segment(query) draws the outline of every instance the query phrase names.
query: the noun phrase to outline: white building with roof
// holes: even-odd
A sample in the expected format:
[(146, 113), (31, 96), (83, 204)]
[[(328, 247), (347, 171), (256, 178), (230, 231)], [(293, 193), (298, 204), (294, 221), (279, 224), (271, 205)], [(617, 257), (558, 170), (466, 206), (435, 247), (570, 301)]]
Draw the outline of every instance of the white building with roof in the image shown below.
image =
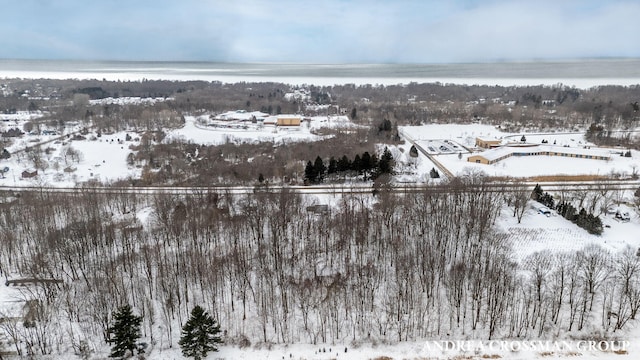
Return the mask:
[(259, 111), (248, 112), (245, 110), (236, 110), (234, 111), (230, 111), (223, 113), (219, 114), (214, 118), (215, 120), (232, 121), (242, 121), (263, 120), (270, 115)]
[(504, 146), (482, 152), (482, 153), (470, 156), (467, 160), (469, 162), (484, 164), (493, 164), (510, 157), (537, 156), (557, 156), (575, 158), (602, 160), (611, 160), (610, 151), (599, 149), (593, 149), (589, 147), (578, 148), (548, 145), (522, 145), (520, 146)]

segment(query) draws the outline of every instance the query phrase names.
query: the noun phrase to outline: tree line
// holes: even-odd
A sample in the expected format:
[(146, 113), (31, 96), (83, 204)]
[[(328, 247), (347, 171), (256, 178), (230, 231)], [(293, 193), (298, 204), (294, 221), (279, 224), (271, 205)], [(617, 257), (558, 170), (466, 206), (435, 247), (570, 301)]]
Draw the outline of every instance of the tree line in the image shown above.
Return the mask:
[(327, 166), (319, 155), (313, 163), (309, 160), (306, 165), (304, 174), (306, 182), (310, 184), (316, 184), (324, 182), (326, 176), (330, 176), (335, 175), (344, 177), (348, 175), (361, 175), (363, 181), (374, 180), (379, 176), (383, 174), (392, 174), (394, 163), (394, 159), (389, 149), (386, 146), (379, 160), (376, 154), (371, 155), (366, 150), (362, 155), (356, 154), (352, 161), (345, 155), (338, 159), (332, 156), (329, 160)]

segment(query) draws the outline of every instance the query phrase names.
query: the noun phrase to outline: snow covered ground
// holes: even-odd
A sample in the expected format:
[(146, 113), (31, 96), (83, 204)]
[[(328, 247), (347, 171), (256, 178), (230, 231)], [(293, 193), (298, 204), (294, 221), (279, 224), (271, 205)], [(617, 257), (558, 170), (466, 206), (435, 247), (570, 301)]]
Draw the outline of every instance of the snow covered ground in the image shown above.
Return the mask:
[(281, 145), (289, 142), (316, 141), (324, 138), (312, 132), (322, 128), (347, 128), (355, 126), (346, 116), (333, 116), (329, 118), (325, 116), (311, 117), (309, 121), (303, 121), (300, 126), (278, 126), (244, 121), (210, 122), (208, 114), (199, 117), (185, 116), (185, 127), (168, 132), (165, 141), (180, 139), (200, 144), (211, 145), (223, 144), (227, 142), (238, 143), (250, 143), (268, 141)]
[(4, 127), (8, 126), (10, 129), (12, 122), (15, 124), (23, 123), (23, 122), (39, 118), (45, 115), (40, 111), (16, 111), (15, 113), (11, 113), (7, 114), (3, 113), (0, 113), (0, 121), (6, 123)]
[[(460, 339), (440, 340), (417, 342), (405, 342), (397, 344), (367, 344), (356, 347), (346, 344), (320, 345), (305, 344), (283, 345), (273, 345), (270, 350), (266, 349), (241, 349), (229, 347), (222, 347), (218, 353), (210, 353), (207, 359), (222, 359), (255, 360), (262, 359), (285, 360), (289, 359), (298, 360), (337, 360), (341, 359), (358, 360), (388, 360), (413, 359), (419, 360), (426, 359), (435, 360), (444, 359), (469, 360), (492, 359), (517, 359), (521, 360), (536, 359), (548, 359), (575, 358), (587, 360), (631, 359), (633, 354), (637, 354), (640, 350), (640, 344), (631, 340), (629, 343), (619, 344), (604, 343), (600, 345), (577, 341), (569, 341), (565, 343), (551, 341), (545, 344), (528, 343), (523, 341), (507, 341), (483, 342)], [(154, 353), (154, 359), (165, 360), (182, 358), (179, 349)], [(617, 354), (610, 350), (601, 352), (598, 347), (606, 348), (608, 346), (626, 348), (627, 356), (622, 352)], [(446, 346), (450, 346), (451, 350), (440, 350)], [(566, 346), (561, 350), (555, 350), (561, 346)]]
[(505, 208), (502, 213), (497, 225), (497, 229), (507, 234), (516, 255), (520, 260), (537, 251), (548, 250), (555, 253), (564, 252), (573, 252), (578, 251), (591, 244), (595, 244), (615, 254), (629, 246), (635, 249), (640, 248), (640, 238), (632, 235), (640, 233), (640, 220), (638, 214), (624, 205), (620, 205), (622, 209), (629, 212), (632, 220), (628, 222), (617, 221), (613, 215), (600, 215), (604, 228), (602, 235), (594, 235), (579, 227), (552, 210), (550, 216), (543, 215), (530, 206), (525, 213), (520, 224), (517, 223), (517, 219), (513, 215), (513, 209)]
[[(140, 176), (141, 168), (127, 164), (127, 156), (133, 151), (129, 148), (138, 144), (138, 134), (131, 132), (120, 132), (97, 137), (95, 132), (90, 131), (84, 135), (84, 139), (71, 140), (65, 135), (78, 134), (81, 128), (72, 123), (63, 133), (53, 135), (34, 135), (26, 134), (19, 138), (7, 149), (12, 155), (8, 160), (0, 160), (0, 169), (9, 168), (0, 179), (0, 186), (43, 186), (72, 187), (81, 182), (92, 181), (111, 182)], [(206, 126), (207, 114), (200, 117), (185, 116), (185, 125), (179, 129), (167, 131), (166, 141), (177, 139), (200, 144), (213, 145), (229, 142), (240, 143), (250, 143), (262, 141), (269, 141), (281, 146), (289, 142), (318, 141), (324, 137), (313, 133), (323, 128), (351, 128), (356, 126), (345, 116), (322, 116), (312, 117), (297, 127), (277, 127), (273, 125), (252, 124), (248, 122), (225, 122), (225, 127)], [(41, 155), (47, 164), (44, 170), (38, 168), (38, 176), (33, 178), (22, 178), (22, 172), (33, 168), (33, 158), (23, 151), (26, 147), (40, 146), (42, 150), (50, 149)], [(5, 130), (9, 128), (22, 128), (25, 122), (42, 114), (19, 113), (11, 115), (12, 120), (1, 123)], [(78, 153), (77, 159), (68, 155), (69, 148)], [(138, 98), (128, 98), (127, 101), (144, 102)], [(129, 134), (132, 140), (126, 140)]]
[(313, 84), (317, 86), (326, 86), (350, 84), (359, 85), (390, 85), (407, 84), (413, 82), (470, 85), (505, 86), (536, 86), (540, 85), (551, 86), (559, 84), (577, 88), (586, 89), (597, 86), (611, 85), (630, 86), (640, 84), (640, 78), (587, 78), (507, 78), (455, 77), (451, 76), (443, 77), (430, 76), (414, 77), (398, 77), (318, 76), (261, 76), (257, 77), (253, 74), (239, 74), (232, 72), (225, 74), (208, 74), (200, 72), (186, 73), (181, 74), (149, 69), (146, 71), (138, 70), (134, 72), (120, 71), (98, 71), (26, 70), (0, 70), (0, 78), (53, 79), (103, 79), (109, 81), (132, 81), (155, 80), (184, 81), (219, 81), (225, 83), (254, 82), (272, 82), (299, 85)]
[[(640, 171), (640, 152), (631, 149), (631, 157), (624, 157), (619, 154), (627, 149), (611, 148), (598, 148), (604, 152), (610, 154), (611, 160), (606, 161), (600, 160), (541, 156), (517, 157), (511, 157), (490, 165), (467, 162), (468, 157), (482, 152), (468, 152), (463, 149), (449, 149), (452, 151), (442, 151), (439, 146), (446, 140), (470, 149), (475, 148), (475, 137), (484, 137), (500, 139), (506, 142), (513, 141), (518, 142), (522, 135), (526, 136), (527, 143), (540, 144), (545, 140), (550, 144), (555, 144), (560, 150), (568, 148), (575, 150), (586, 147), (595, 148), (593, 144), (588, 143), (580, 133), (549, 133), (545, 134), (509, 133), (502, 132), (493, 126), (480, 124), (460, 125), (438, 125), (411, 126), (401, 127), (401, 131), (407, 134), (427, 151), (434, 155), (436, 160), (454, 174), (459, 174), (469, 169), (477, 169), (491, 176), (506, 177), (522, 177), (564, 175), (605, 175), (618, 174), (624, 177)], [(435, 151), (430, 151), (428, 147), (432, 147)], [(458, 153), (462, 153), (462, 157), (458, 158)]]
[[(27, 140), (20, 140), (8, 149), (12, 155), (9, 159), (0, 161), (0, 167), (9, 169), (0, 179), (0, 186), (42, 186), (73, 187), (79, 183), (94, 180), (108, 182), (131, 177), (140, 177), (141, 169), (127, 165), (127, 155), (133, 151), (128, 146), (137, 144), (134, 140), (126, 141), (126, 131), (112, 134), (107, 134), (97, 137), (92, 133), (87, 134), (85, 140), (69, 140), (60, 135), (34, 136)], [(31, 178), (22, 178), (22, 172), (29, 169), (33, 169), (33, 162), (29, 154), (23, 151), (26, 146), (33, 146), (39, 143), (42, 150), (49, 149), (42, 156), (46, 163), (46, 170), (38, 169), (38, 176)], [(77, 153), (77, 157), (69, 154), (73, 152)], [(131, 133), (132, 138), (138, 138), (135, 134)]]
[(164, 98), (160, 97), (154, 98), (128, 97), (123, 97), (115, 98), (110, 97), (106, 98), (89, 100), (89, 105), (109, 105), (113, 104), (120, 105), (142, 105), (140, 104), (148, 105), (152, 105), (158, 102), (162, 102), (174, 99), (172, 98)]
[(474, 168), (482, 171), (490, 176), (531, 177), (535, 176), (574, 175), (604, 175), (619, 174), (624, 177), (629, 177), (633, 172), (638, 173), (640, 152), (632, 151), (632, 158), (627, 158), (613, 155), (610, 161), (589, 159), (565, 158), (557, 156), (553, 157), (547, 156), (511, 157), (490, 165), (472, 163), (467, 161), (468, 154), (459, 159), (454, 155), (448, 155), (438, 156), (438, 160), (454, 174), (458, 174), (469, 168)]
[[(139, 176), (141, 169), (127, 165), (127, 157), (132, 151), (128, 146), (135, 145), (135, 141), (125, 141), (127, 133), (104, 134), (100, 139), (90, 132), (84, 140), (70, 140), (61, 136), (77, 132), (80, 128), (72, 123), (63, 133), (55, 135), (25, 135), (17, 140), (8, 149), (14, 156), (7, 160), (0, 160), (0, 169), (10, 168), (0, 180), (0, 185), (11, 186), (73, 186), (78, 182), (93, 180), (108, 182)], [(640, 152), (633, 150), (630, 158), (618, 155), (625, 149), (602, 149), (612, 155), (609, 161), (543, 156), (517, 157), (508, 158), (491, 165), (478, 164), (466, 161), (468, 157), (479, 152), (470, 152), (475, 146), (475, 137), (493, 137), (506, 140), (519, 139), (522, 134), (503, 133), (493, 126), (480, 124), (462, 125), (439, 125), (401, 127), (401, 131), (409, 135), (437, 161), (454, 175), (473, 169), (480, 170), (490, 176), (528, 177), (546, 175), (609, 175), (614, 174), (625, 177), (640, 171)], [(247, 121), (212, 121), (209, 115), (185, 116), (186, 123), (182, 128), (168, 131), (165, 141), (177, 139), (200, 144), (247, 143), (270, 141), (277, 145), (285, 145), (290, 142), (318, 141), (324, 137), (318, 134), (321, 128), (351, 128), (356, 126), (345, 116), (316, 116), (303, 121), (300, 127), (281, 127)], [(409, 157), (410, 143), (397, 146), (389, 146), (397, 163), (395, 181), (400, 182), (426, 183), (435, 181), (428, 176), (431, 169), (439, 167), (421, 153), (418, 158)], [(559, 147), (567, 146), (574, 150), (590, 146), (579, 133), (553, 133), (549, 134), (525, 134), (529, 143), (540, 143), (543, 139)], [(22, 179), (21, 172), (34, 166), (22, 149), (38, 145), (43, 149), (49, 148), (47, 154), (43, 155), (48, 164), (45, 170), (40, 169), (36, 178)], [(6, 120), (0, 123), (1, 129), (22, 128), (25, 122), (43, 114), (25, 112), (6, 116)], [(69, 147), (82, 154), (77, 161), (71, 161), (65, 154)], [(380, 154), (386, 145), (380, 144)], [(145, 101), (131, 98), (126, 101)], [(129, 133), (133, 138), (137, 137), (135, 133)]]

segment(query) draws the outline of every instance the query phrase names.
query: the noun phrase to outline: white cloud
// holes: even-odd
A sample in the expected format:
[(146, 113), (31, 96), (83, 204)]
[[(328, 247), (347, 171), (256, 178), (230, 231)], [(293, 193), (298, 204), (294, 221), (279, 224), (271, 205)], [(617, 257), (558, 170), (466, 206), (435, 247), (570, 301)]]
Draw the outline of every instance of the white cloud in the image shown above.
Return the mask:
[(635, 18), (640, 11), (640, 4), (634, 1), (567, 0), (559, 2), (548, 0), (537, 1), (475, 0), (440, 1), (403, 0), (395, 1), (338, 0), (316, 1), (261, 1), (257, 0), (237, 1), (128, 1), (118, 0), (88, 4), (79, 0), (63, 0), (53, 3), (25, 0), (2, 9), (19, 15), (6, 17), (0, 27), (0, 32), (13, 36), (0, 38), (0, 57), (63, 57), (60, 53), (69, 53), (72, 57), (117, 59), (196, 60), (253, 62), (453, 62), (613, 56), (640, 56), (635, 37), (640, 33), (640, 24)]

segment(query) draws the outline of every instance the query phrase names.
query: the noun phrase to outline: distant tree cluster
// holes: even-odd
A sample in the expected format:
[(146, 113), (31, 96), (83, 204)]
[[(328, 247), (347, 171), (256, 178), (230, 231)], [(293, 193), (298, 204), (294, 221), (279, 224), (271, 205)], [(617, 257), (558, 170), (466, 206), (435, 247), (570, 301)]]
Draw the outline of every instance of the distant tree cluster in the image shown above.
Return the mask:
[(547, 192), (544, 192), (539, 184), (536, 184), (532, 193), (531, 198), (536, 201), (540, 202), (542, 205), (546, 206), (551, 209), (555, 208), (555, 205), (554, 200), (552, 195)]
[(24, 133), (24, 132), (17, 128), (12, 128), (10, 129), (5, 131), (1, 133), (1, 136), (4, 138), (15, 137), (19, 137), (25, 134)]
[(352, 161), (345, 154), (338, 160), (331, 156), (327, 167), (320, 156), (316, 157), (315, 162), (308, 161), (305, 168), (305, 181), (311, 184), (323, 183), (325, 176), (336, 174), (345, 174), (351, 172), (363, 176), (363, 181), (372, 180), (383, 174), (390, 174), (393, 172), (394, 160), (392, 154), (386, 146), (379, 160), (375, 154), (371, 155), (366, 151), (362, 155), (356, 154)]
[(382, 136), (386, 139), (393, 141), (399, 141), (400, 137), (398, 131), (397, 124), (392, 123), (389, 119), (385, 119), (380, 123), (378, 124), (377, 133), (378, 136)]
[(323, 182), (326, 172), (327, 168), (324, 163), (321, 157), (317, 156), (314, 162), (308, 161), (305, 170), (305, 181), (306, 181), (312, 184), (315, 184)]

